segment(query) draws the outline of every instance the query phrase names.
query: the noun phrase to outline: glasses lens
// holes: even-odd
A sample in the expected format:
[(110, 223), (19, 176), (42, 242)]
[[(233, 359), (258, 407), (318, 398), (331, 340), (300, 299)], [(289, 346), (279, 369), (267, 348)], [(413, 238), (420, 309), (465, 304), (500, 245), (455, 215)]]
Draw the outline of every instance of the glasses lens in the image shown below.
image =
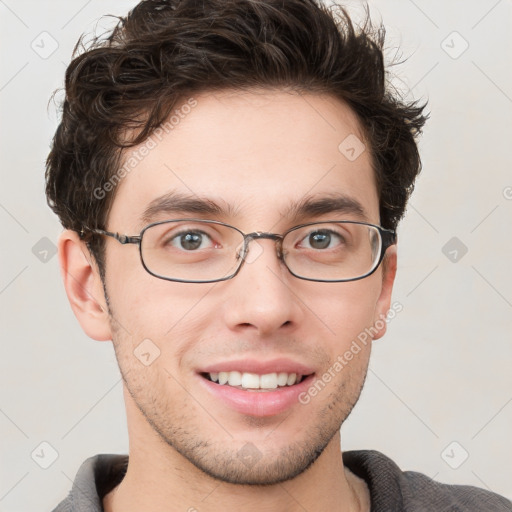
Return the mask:
[(364, 276), (375, 269), (380, 258), (382, 242), (379, 230), (375, 227), (362, 224), (343, 222), (330, 222), (304, 226), (290, 231), (283, 240), (283, 254), (287, 265), (293, 274), (304, 278), (330, 281), (355, 279)]
[(243, 245), (243, 236), (236, 229), (209, 221), (182, 221), (166, 222), (149, 226), (143, 233), (141, 245), (141, 253), (143, 262), (150, 273), (165, 278), (190, 282), (216, 280), (228, 277), (234, 273), (239, 265), (239, 253)]

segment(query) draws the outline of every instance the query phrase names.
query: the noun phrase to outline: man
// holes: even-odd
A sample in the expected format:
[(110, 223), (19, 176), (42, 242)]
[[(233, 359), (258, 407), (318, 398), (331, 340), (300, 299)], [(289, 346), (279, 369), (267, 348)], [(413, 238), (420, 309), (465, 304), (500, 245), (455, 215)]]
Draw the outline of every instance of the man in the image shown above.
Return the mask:
[(56, 511), (317, 511), (512, 510), (510, 501), (475, 487), (442, 485), (419, 473), (401, 471), (387, 456), (375, 451), (340, 452), (340, 427), (357, 401), (366, 376), (372, 340), (384, 336), (396, 269), (396, 229), (421, 166), (415, 139), (425, 121), (424, 106), (403, 103), (387, 90), (382, 55), (384, 32), (370, 26), (357, 32), (343, 9), (332, 12), (311, 0), (165, 2), (146, 0), (121, 21), (111, 35), (75, 58), (67, 70), (63, 114), (47, 164), (47, 196), (65, 229), (59, 241), (59, 257), (67, 295), (82, 328), (94, 340), (112, 340), (123, 379), (130, 443), (129, 456), (99, 455), (83, 462), (70, 494)]

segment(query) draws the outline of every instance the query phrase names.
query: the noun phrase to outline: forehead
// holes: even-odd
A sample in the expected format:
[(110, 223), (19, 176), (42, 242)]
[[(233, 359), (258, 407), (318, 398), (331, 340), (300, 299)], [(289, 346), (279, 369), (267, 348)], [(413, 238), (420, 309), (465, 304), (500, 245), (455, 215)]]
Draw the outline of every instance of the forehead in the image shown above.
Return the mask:
[(318, 199), (341, 195), (362, 205), (367, 219), (378, 224), (378, 198), (368, 145), (364, 140), (357, 117), (347, 105), (331, 96), (315, 94), (301, 94), (282, 91), (252, 90), (211, 92), (188, 98), (176, 106), (170, 119), (146, 141), (137, 147), (126, 150), (123, 156), (121, 179), (118, 184), (108, 222), (109, 227), (116, 230), (140, 228), (148, 222), (147, 213), (163, 195), (184, 196), (221, 205), (220, 211), (211, 213), (208, 217), (223, 216), (223, 220), (236, 220), (244, 223), (248, 230), (250, 222), (273, 225), (286, 212), (292, 214), (307, 198)]

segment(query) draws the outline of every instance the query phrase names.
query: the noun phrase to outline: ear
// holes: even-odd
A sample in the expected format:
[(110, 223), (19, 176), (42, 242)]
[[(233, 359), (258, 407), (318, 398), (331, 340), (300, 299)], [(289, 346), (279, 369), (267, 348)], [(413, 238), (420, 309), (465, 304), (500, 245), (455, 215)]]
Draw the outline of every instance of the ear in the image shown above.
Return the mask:
[(375, 330), (377, 330), (376, 334), (372, 337), (374, 341), (380, 338), (385, 334), (387, 327), (386, 318), (391, 305), (392, 290), (396, 274), (397, 266), (397, 244), (394, 244), (387, 249), (382, 265), (382, 287), (381, 292), (376, 304), (374, 319)]
[(72, 309), (83, 330), (90, 338), (100, 341), (112, 340), (108, 311), (102, 284), (97, 265), (85, 242), (81, 241), (77, 233), (71, 230), (65, 230), (59, 237), (58, 245), (59, 263), (66, 293)]

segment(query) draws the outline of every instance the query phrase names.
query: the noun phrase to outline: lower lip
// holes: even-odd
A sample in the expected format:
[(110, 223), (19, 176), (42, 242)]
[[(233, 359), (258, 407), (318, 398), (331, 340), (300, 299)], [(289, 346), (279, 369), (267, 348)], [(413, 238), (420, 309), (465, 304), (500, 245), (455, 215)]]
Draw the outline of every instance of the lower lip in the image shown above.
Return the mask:
[(309, 388), (314, 378), (314, 374), (311, 374), (298, 384), (267, 391), (247, 391), (227, 385), (221, 385), (211, 381), (199, 375), (198, 376), (204, 387), (215, 397), (221, 400), (231, 408), (243, 414), (260, 417), (273, 416), (285, 411), (295, 404), (299, 403), (298, 396)]

